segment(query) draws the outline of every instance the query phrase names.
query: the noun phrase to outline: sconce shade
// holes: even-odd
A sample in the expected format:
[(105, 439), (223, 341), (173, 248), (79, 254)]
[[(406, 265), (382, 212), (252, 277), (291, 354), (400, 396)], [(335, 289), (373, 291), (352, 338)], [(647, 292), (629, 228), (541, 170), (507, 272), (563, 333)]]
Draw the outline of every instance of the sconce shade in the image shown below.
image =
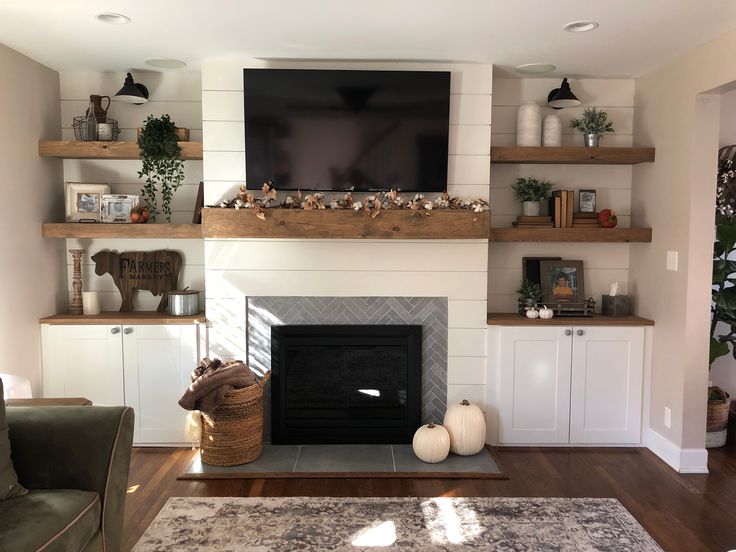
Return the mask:
[(560, 88), (554, 89), (548, 94), (548, 105), (556, 109), (560, 109), (568, 107), (573, 107), (581, 104), (582, 103), (572, 92), (567, 78), (563, 78)]
[(117, 101), (139, 105), (146, 103), (148, 100), (149, 93), (147, 88), (142, 84), (134, 82), (131, 73), (128, 72), (122, 88), (115, 94), (114, 99)]

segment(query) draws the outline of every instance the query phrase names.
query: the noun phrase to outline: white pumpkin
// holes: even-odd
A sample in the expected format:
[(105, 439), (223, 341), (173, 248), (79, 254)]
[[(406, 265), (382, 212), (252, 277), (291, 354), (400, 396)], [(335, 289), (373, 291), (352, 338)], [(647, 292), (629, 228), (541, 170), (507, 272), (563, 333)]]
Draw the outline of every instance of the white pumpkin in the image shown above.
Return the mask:
[(450, 436), (447, 430), (443, 426), (430, 423), (420, 427), (415, 433), (413, 439), (413, 449), (416, 456), (421, 460), (428, 463), (436, 463), (441, 462), (447, 458), (450, 448)]
[(463, 399), (462, 403), (450, 405), (447, 410), (444, 420), (444, 425), (450, 436), (450, 451), (459, 455), (475, 455), (485, 447), (486, 429), (485, 417), (479, 407)]
[(535, 319), (539, 317), (539, 312), (536, 308), (532, 307), (526, 311), (526, 317), (531, 319)]
[(554, 314), (553, 310), (548, 308), (545, 304), (542, 309), (539, 309), (539, 318), (542, 319), (549, 319), (553, 318)]

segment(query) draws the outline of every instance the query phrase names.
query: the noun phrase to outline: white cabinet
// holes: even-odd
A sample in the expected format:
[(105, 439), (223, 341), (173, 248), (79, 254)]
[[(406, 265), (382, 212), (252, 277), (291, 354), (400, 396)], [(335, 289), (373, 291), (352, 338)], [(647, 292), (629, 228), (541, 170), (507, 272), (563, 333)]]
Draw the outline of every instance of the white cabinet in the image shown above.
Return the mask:
[(135, 409), (134, 445), (166, 445), (186, 443), (184, 428), (186, 412), (176, 403), (190, 382), (190, 374), (198, 363), (199, 325), (128, 325), (94, 325), (90, 324), (70, 325), (49, 325), (42, 325), (43, 381), (44, 397), (87, 397), (96, 405), (128, 405)]
[(636, 444), (641, 440), (642, 387), (644, 358), (644, 327), (575, 326), (512, 326), (501, 328), (499, 344), (499, 442), (503, 444)]

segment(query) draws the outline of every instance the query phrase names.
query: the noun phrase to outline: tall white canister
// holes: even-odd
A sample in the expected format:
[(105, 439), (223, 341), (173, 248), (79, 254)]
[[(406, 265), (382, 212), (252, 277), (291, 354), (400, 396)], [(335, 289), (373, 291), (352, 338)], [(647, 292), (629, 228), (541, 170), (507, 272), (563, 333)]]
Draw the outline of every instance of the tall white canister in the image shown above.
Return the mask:
[(536, 102), (526, 102), (519, 107), (517, 117), (517, 146), (541, 146), (541, 108)]
[(562, 124), (560, 116), (555, 114), (550, 114), (545, 117), (543, 122), (542, 139), (542, 145), (546, 147), (558, 147), (562, 145)]

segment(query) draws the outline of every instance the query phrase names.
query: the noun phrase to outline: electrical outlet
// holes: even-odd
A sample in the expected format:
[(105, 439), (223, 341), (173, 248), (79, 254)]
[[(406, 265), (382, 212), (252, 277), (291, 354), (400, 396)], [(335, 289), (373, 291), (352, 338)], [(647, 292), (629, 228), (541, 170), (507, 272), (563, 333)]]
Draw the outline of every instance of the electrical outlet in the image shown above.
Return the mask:
[(678, 251), (667, 251), (666, 264), (666, 269), (672, 271), (678, 271)]
[(664, 424), (667, 429), (671, 428), (671, 410), (669, 407), (665, 407), (664, 410)]

